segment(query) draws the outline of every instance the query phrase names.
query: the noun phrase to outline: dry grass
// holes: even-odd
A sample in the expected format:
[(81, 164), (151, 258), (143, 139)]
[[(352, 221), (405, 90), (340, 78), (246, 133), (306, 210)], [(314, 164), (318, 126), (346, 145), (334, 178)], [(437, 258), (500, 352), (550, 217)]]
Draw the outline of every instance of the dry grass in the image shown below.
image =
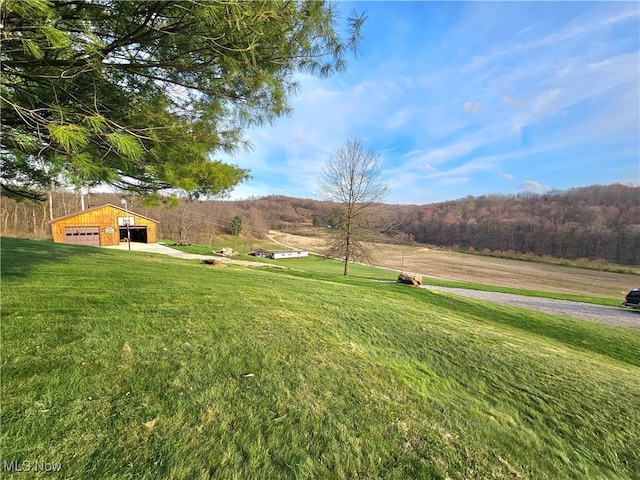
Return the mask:
[[(601, 297), (622, 298), (631, 288), (640, 286), (640, 275), (605, 272), (580, 268), (509, 259), (496, 258), (450, 251), (450, 250), (400, 245), (378, 244), (374, 256), (374, 265), (399, 270), (411, 271), (430, 277), (442, 279), (532, 290)], [(280, 234), (275, 238), (285, 244), (312, 251), (321, 249), (324, 243), (322, 237), (306, 237), (288, 234)]]

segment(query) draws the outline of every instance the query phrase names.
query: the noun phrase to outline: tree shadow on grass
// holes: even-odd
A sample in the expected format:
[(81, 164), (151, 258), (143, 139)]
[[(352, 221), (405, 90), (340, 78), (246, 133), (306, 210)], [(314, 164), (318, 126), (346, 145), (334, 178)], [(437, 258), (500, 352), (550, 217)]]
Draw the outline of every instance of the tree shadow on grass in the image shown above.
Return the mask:
[(73, 257), (99, 254), (103, 252), (100, 248), (76, 245), (56, 244), (50, 241), (39, 241), (15, 238), (1, 237), (0, 242), (1, 261), (0, 266), (0, 273), (3, 282), (12, 278), (20, 278), (28, 276), (34, 267), (42, 264), (53, 263), (62, 263), (70, 261)]

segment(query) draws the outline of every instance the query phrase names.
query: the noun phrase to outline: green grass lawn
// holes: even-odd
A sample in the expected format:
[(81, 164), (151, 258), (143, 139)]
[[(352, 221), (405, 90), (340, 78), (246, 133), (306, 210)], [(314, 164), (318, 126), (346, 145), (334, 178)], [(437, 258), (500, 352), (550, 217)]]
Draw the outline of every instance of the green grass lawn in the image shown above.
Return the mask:
[[(582, 302), (607, 306), (620, 307), (622, 302), (620, 298), (614, 298), (554, 292), (541, 291), (519, 288), (513, 288), (442, 279), (425, 276), (422, 281), (426, 285), (454, 287), (515, 294), (529, 296)], [(245, 253), (240, 253), (236, 258), (267, 263), (286, 267), (296, 272), (304, 272), (314, 274), (341, 275), (343, 271), (343, 262), (338, 260), (332, 260), (314, 255), (300, 259), (286, 259), (274, 260), (251, 256)], [(396, 281), (398, 271), (382, 267), (378, 267), (353, 263), (350, 267), (350, 276), (354, 278), (365, 278), (386, 281)], [(177, 246), (172, 242), (166, 242), (168, 246), (185, 252), (206, 255), (211, 255), (212, 247), (199, 245)], [(267, 250), (278, 250), (284, 248), (280, 245), (267, 242), (255, 246), (255, 248), (263, 248)], [(220, 236), (218, 244), (233, 247), (233, 240), (231, 236)]]
[(162, 242), (168, 246), (190, 253), (195, 253), (207, 255), (211, 254), (212, 250), (220, 250), (223, 248), (234, 248), (235, 243), (235, 250), (242, 254), (247, 254), (251, 251), (260, 248), (268, 250), (276, 250), (285, 249), (280, 245), (276, 244), (267, 239), (255, 239), (250, 242), (246, 241), (245, 237), (241, 236), (235, 238), (231, 235), (218, 235), (215, 240), (215, 244), (212, 246), (193, 244), (185, 245), (177, 245), (174, 240), (163, 239)]
[[(280, 259), (276, 260), (252, 256), (245, 253), (240, 253), (235, 258), (243, 260), (247, 260), (266, 263), (286, 267), (294, 272), (303, 272), (311, 274), (329, 275), (334, 276), (343, 274), (344, 265), (342, 261), (328, 259), (315, 255), (309, 255), (308, 257), (300, 258)], [(362, 278), (382, 280), (395, 281), (397, 277), (397, 272), (365, 265), (353, 264), (350, 267), (350, 276), (354, 278)], [(189, 253), (208, 255), (212, 255), (212, 248), (207, 246), (197, 245), (178, 246), (170, 242), (166, 242), (167, 246)], [(269, 251), (278, 250), (286, 250), (281, 245), (264, 242), (265, 243), (257, 244), (255, 248), (262, 248)], [(229, 239), (224, 243), (231, 247), (233, 246), (232, 239), (229, 245)], [(221, 240), (220, 244), (224, 244)]]
[[(638, 479), (640, 470), (640, 335), (637, 329), (614, 327), (438, 294), (407, 286), (369, 280), (367, 273), (346, 279), (329, 271), (265, 270), (226, 265), (213, 267), (158, 255), (3, 238), (2, 243), (2, 379), (1, 466), (29, 462), (32, 472), (3, 473), (2, 478), (118, 479), (291, 478), (421, 478)], [(35, 461), (61, 465), (57, 472), (33, 472)]]

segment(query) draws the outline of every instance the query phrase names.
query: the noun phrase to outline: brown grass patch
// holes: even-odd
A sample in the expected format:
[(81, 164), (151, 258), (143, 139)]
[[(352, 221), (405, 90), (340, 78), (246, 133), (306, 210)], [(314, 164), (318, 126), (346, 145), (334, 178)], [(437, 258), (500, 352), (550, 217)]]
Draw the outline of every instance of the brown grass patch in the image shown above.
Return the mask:
[[(638, 275), (597, 271), (580, 268), (519, 260), (498, 258), (455, 252), (449, 250), (429, 247), (386, 244), (375, 244), (373, 265), (398, 270), (412, 271), (427, 277), (449, 280), (523, 289), (580, 295), (590, 295), (600, 297), (622, 298), (631, 288), (637, 287), (640, 282)], [(324, 238), (300, 236), (289, 234), (277, 234), (276, 239), (289, 246), (314, 252), (322, 249), (325, 242)]]

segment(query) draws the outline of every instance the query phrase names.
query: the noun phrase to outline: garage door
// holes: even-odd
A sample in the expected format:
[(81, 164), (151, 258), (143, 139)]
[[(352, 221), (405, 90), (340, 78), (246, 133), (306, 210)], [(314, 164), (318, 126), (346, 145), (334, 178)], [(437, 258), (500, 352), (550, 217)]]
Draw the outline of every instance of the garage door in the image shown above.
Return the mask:
[(79, 245), (100, 246), (100, 242), (99, 227), (65, 227), (65, 243)]
[[(129, 227), (129, 233), (131, 242), (148, 243), (147, 229), (146, 225), (141, 227)], [(127, 229), (120, 226), (120, 242), (127, 242)]]

